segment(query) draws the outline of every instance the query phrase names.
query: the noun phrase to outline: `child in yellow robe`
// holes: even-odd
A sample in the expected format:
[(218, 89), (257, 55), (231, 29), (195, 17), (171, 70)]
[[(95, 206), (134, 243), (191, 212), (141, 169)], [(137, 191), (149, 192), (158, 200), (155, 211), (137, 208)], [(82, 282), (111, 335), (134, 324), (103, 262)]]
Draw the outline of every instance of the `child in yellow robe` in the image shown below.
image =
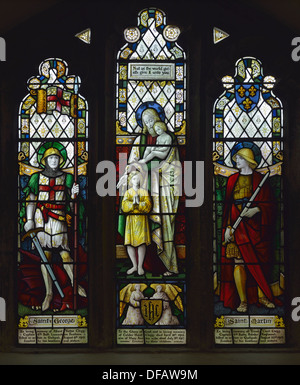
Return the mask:
[[(151, 242), (151, 236), (147, 214), (151, 211), (152, 207), (151, 199), (148, 191), (144, 189), (140, 188), (141, 182), (141, 176), (139, 171), (133, 171), (128, 178), (130, 188), (125, 193), (122, 202), (122, 211), (126, 214), (128, 214), (126, 218), (125, 237), (124, 244), (126, 245), (128, 254), (133, 266), (127, 272), (127, 274), (131, 274), (136, 271), (137, 271), (140, 276), (144, 274), (143, 264), (147, 247)], [(137, 249), (137, 256), (136, 253), (136, 247)]]

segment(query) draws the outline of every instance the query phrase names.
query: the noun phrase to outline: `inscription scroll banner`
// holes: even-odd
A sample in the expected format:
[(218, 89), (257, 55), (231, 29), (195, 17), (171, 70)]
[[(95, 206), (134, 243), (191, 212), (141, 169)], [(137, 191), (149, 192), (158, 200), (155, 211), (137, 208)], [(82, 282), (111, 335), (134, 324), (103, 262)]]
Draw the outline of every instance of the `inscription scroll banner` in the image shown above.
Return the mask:
[(79, 326), (78, 322), (79, 320), (77, 316), (75, 315), (72, 315), (68, 316), (53, 316), (53, 327), (75, 327), (75, 328)]
[(28, 316), (27, 319), (27, 323), (26, 327), (31, 328), (57, 327), (79, 327), (81, 322), (80, 318), (76, 315), (53, 316), (49, 315), (50, 316), (37, 315), (39, 316)]
[(250, 327), (271, 328), (275, 328), (276, 326), (276, 316), (251, 316), (250, 319)]
[(143, 330), (141, 329), (118, 329), (117, 332), (117, 343), (120, 344), (133, 344), (131, 345), (140, 344), (144, 344), (144, 337)]
[(143, 64), (139, 63), (129, 63), (128, 79), (131, 80), (174, 80), (175, 74), (175, 64), (173, 63), (164, 64), (156, 63)]
[(52, 327), (52, 316), (28, 316), (28, 327), (31, 328), (37, 328)]
[(285, 329), (267, 328), (263, 329), (253, 328), (239, 329), (241, 328), (233, 329), (224, 329), (215, 329), (215, 342), (218, 344), (228, 345), (235, 344), (250, 344), (254, 345), (259, 344), (285, 344)]
[(243, 328), (248, 327), (255, 328), (259, 327), (260, 328), (274, 328), (278, 327), (279, 320), (277, 316), (273, 315), (267, 316), (269, 315), (257, 316), (240, 316), (234, 315), (232, 316), (224, 316), (223, 319), (223, 327), (226, 328)]
[(246, 316), (224, 316), (224, 327), (231, 328), (244, 328), (249, 326), (249, 318)]
[(174, 344), (172, 345), (181, 344), (186, 344), (186, 330), (184, 329), (146, 329), (148, 330), (144, 330), (145, 334), (145, 343), (148, 344), (154, 345), (155, 344)]
[(161, 345), (166, 344), (170, 344), (177, 345), (186, 344), (186, 330), (184, 329), (129, 329), (117, 329), (117, 344), (141, 344), (152, 345), (159, 344)]
[(45, 329), (43, 328), (37, 329), (32, 328), (30, 329), (19, 329), (18, 338), (18, 342), (21, 344), (70, 344), (84, 344), (88, 343), (87, 328), (82, 328), (78, 329), (72, 328), (49, 328)]

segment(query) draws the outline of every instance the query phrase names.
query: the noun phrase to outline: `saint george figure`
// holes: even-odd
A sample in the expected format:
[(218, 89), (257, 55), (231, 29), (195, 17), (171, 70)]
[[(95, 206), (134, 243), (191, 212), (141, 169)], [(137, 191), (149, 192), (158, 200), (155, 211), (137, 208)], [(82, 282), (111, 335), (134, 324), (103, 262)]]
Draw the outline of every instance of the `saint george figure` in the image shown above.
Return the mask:
[(224, 306), (242, 312), (246, 312), (249, 304), (258, 304), (270, 308), (275, 308), (273, 295), (268, 282), (272, 253), (272, 226), (274, 222), (274, 199), (268, 178), (262, 186), (251, 206), (246, 212), (232, 237), (231, 228), (240, 215), (247, 202), (262, 180), (263, 175), (254, 170), (258, 167), (253, 148), (238, 144), (241, 148), (233, 155), (232, 159), (239, 171), (230, 176), (227, 183), (223, 217), (223, 241), (221, 262), (221, 278), (220, 299), (224, 302)]
[(170, 304), (170, 299), (166, 293), (162, 290), (162, 286), (161, 285), (157, 285), (156, 289), (156, 293), (150, 298), (153, 299), (159, 299), (163, 300), (163, 311), (161, 317), (155, 324), (156, 325), (180, 325), (178, 318), (172, 314), (172, 310)]
[[(172, 133), (166, 134), (173, 139), (161, 158), (157, 155), (150, 160), (143, 159), (148, 147), (159, 151), (161, 145), (157, 145), (157, 134), (154, 129), (154, 124), (158, 122), (162, 122), (165, 118), (163, 110), (161, 106), (154, 102), (145, 102), (139, 108), (136, 114), (137, 121), (142, 127), (142, 131), (136, 138), (133, 143), (128, 160), (128, 164), (123, 175), (118, 184), (118, 188), (127, 183), (128, 174), (135, 168), (141, 166), (147, 168), (148, 173), (148, 184), (147, 188), (151, 193), (153, 207), (149, 216), (151, 236), (153, 242), (148, 249), (144, 265), (148, 271), (170, 275), (178, 272), (178, 268), (176, 252), (174, 243), (175, 217), (178, 207), (179, 197), (178, 186), (180, 185), (181, 171), (179, 160), (179, 154), (175, 135)], [(121, 215), (119, 219), (119, 231), (122, 236), (124, 233), (124, 220)]]
[(144, 320), (141, 314), (141, 307), (140, 309), (141, 304), (140, 301), (145, 298), (144, 297), (143, 293), (141, 292), (141, 288), (140, 284), (135, 284), (135, 290), (133, 290), (130, 296), (129, 302), (129, 306), (126, 315), (126, 317), (122, 323), (122, 325), (144, 325)]
[(127, 251), (133, 266), (127, 272), (127, 274), (133, 274), (136, 270), (140, 276), (144, 274), (143, 264), (147, 247), (151, 242), (151, 238), (147, 214), (151, 211), (152, 206), (151, 199), (147, 190), (140, 188), (141, 182), (141, 173), (138, 171), (134, 171), (129, 174), (128, 182), (131, 187), (126, 191), (121, 204), (122, 210), (126, 214), (125, 238), (124, 243), (127, 247)]
[[(67, 212), (68, 208), (71, 211), (72, 202), (68, 202), (75, 198), (79, 191), (79, 185), (73, 183), (73, 175), (64, 172), (60, 169), (64, 163), (64, 159), (57, 146), (50, 147), (44, 146), (44, 153), (40, 161), (43, 171), (34, 173), (28, 182), (27, 192), (26, 222), (23, 229), (27, 232), (34, 229), (43, 229), (36, 234), (39, 241), (49, 262), (51, 262), (52, 253), (54, 249), (58, 251), (62, 259), (64, 268), (70, 279), (73, 287), (73, 261), (70, 255), (70, 247), (68, 237), (67, 221), (72, 218)], [(42, 306), (43, 311), (47, 310), (50, 306), (53, 296), (52, 281), (46, 269), (44, 264), (41, 264), (41, 271), (45, 285), (46, 293)], [(78, 294), (85, 297), (86, 295), (85, 290), (78, 284)], [(61, 310), (69, 307), (72, 305), (63, 302)]]

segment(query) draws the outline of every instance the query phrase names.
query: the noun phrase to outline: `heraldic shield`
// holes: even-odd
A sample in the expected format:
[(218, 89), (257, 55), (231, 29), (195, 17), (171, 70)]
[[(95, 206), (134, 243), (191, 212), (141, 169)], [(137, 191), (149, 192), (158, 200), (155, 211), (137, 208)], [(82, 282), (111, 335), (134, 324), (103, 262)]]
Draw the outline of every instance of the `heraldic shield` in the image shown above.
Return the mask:
[(142, 299), (141, 302), (141, 313), (143, 318), (148, 324), (152, 325), (154, 324), (161, 318), (163, 310), (163, 301), (159, 299)]
[(252, 83), (244, 84), (239, 84), (235, 85), (235, 94), (236, 100), (240, 108), (244, 111), (249, 112), (253, 110), (256, 107), (259, 100), (260, 94), (260, 85), (258, 84)]

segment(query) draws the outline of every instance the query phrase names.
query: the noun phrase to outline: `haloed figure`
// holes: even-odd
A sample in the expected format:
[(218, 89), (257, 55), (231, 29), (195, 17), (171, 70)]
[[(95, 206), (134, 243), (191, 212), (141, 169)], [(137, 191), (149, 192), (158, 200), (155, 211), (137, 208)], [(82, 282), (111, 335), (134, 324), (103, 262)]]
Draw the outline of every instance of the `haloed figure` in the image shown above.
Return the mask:
[[(175, 218), (177, 213), (179, 202), (179, 193), (177, 188), (180, 184), (180, 175), (178, 164), (180, 164), (180, 159), (176, 136), (172, 133), (168, 132), (166, 126), (163, 122), (165, 118), (160, 115), (162, 107), (156, 103), (152, 102), (145, 102), (138, 109), (136, 116), (137, 121), (143, 131), (135, 138), (130, 151), (128, 162), (125, 172), (120, 179), (117, 186), (119, 188), (127, 183), (128, 174), (134, 169), (137, 163), (145, 167), (152, 176), (148, 181), (147, 190), (151, 191), (152, 201), (152, 210), (149, 216), (151, 224), (151, 234), (152, 244), (155, 248), (149, 247), (148, 257), (145, 261), (146, 270), (167, 276), (179, 273), (176, 249), (174, 240), (175, 236)], [(124, 226), (119, 221), (119, 230), (122, 237), (124, 233)], [(170, 175), (172, 175), (172, 183), (170, 183)]]
[[(39, 241), (49, 262), (51, 261), (52, 254), (54, 249), (58, 250), (63, 262), (63, 266), (70, 279), (73, 287), (73, 261), (70, 254), (70, 248), (67, 231), (67, 219), (71, 217), (67, 213), (68, 208), (72, 209), (72, 201), (79, 192), (79, 185), (73, 182), (73, 175), (63, 172), (61, 169), (64, 160), (60, 152), (57, 148), (51, 147), (46, 150), (40, 163), (45, 169), (32, 175), (28, 183), (29, 193), (29, 198), (26, 210), (26, 222), (23, 229), (27, 232), (32, 229), (39, 228), (43, 229), (37, 235)], [(53, 296), (52, 281), (44, 265), (42, 263), (41, 270), (45, 285), (46, 293), (42, 306), (43, 311), (47, 310), (50, 306)], [(78, 294), (82, 296), (86, 296), (85, 290), (80, 286), (78, 286)], [(60, 311), (71, 306), (69, 303), (63, 303)]]
[(228, 178), (223, 217), (223, 237), (221, 281), (221, 290), (220, 297), (225, 306), (241, 312), (246, 312), (249, 304), (257, 303), (268, 308), (274, 308), (274, 298), (268, 282), (272, 252), (272, 225), (274, 221), (274, 200), (268, 179), (262, 186), (251, 206), (246, 212), (232, 237), (231, 228), (240, 215), (243, 209), (263, 178), (255, 169), (258, 165), (255, 159), (253, 151), (249, 148), (243, 147), (232, 157), (239, 171)]

